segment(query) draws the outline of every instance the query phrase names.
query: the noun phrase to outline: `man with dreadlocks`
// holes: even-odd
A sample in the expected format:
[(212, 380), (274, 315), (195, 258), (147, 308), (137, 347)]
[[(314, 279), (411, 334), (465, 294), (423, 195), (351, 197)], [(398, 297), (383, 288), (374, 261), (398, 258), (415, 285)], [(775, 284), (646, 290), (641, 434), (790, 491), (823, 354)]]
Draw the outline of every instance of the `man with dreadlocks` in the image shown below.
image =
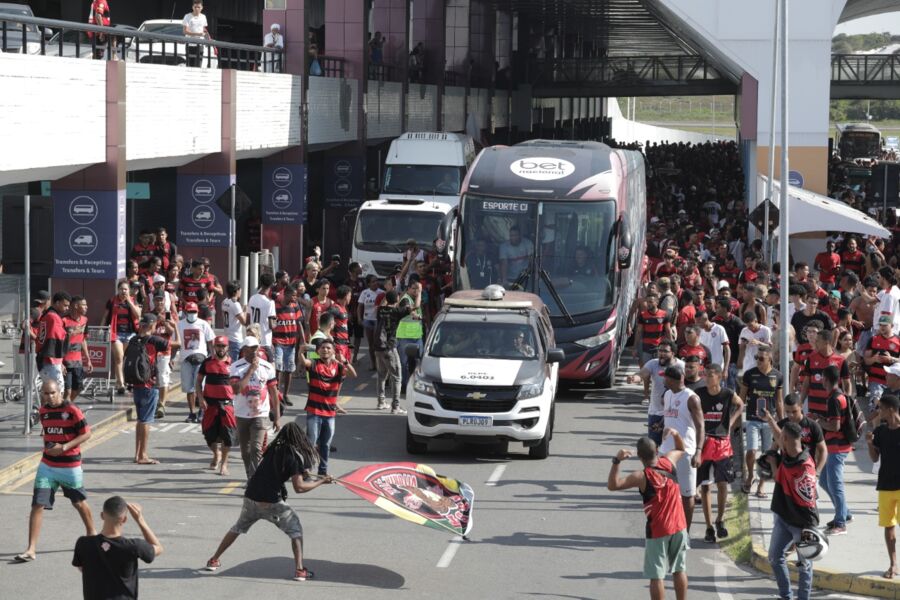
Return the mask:
[(213, 573), (221, 567), (220, 557), (234, 542), (240, 534), (246, 533), (255, 522), (262, 519), (271, 522), (291, 538), (292, 548), (295, 561), (294, 581), (305, 581), (313, 577), (313, 573), (303, 566), (302, 539), (302, 526), (295, 510), (286, 502), (287, 492), (284, 483), (290, 480), (296, 493), (305, 493), (334, 480), (329, 476), (311, 479), (310, 472), (318, 462), (318, 452), (297, 423), (290, 422), (282, 428), (273, 442), (266, 450), (256, 471), (249, 479), (244, 496), (242, 510), (237, 522), (225, 535), (214, 554), (207, 562), (205, 570)]

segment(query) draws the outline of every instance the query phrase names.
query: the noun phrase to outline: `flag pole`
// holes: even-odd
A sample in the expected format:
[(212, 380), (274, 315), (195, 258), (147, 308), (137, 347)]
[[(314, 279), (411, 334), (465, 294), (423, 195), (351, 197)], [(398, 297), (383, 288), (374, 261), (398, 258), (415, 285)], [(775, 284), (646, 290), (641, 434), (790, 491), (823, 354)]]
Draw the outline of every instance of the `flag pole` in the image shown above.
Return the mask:
[[(354, 487), (360, 490), (377, 495), (382, 498), (384, 498), (396, 505), (406, 509), (405, 506), (391, 497), (379, 494), (371, 489), (352, 482), (337, 478), (333, 478), (333, 482), (348, 487)], [(460, 532), (436, 520), (430, 520), (431, 522), (436, 524), (454, 534), (461, 537), (464, 541), (470, 541), (468, 537)]]
[(787, 377), (790, 372), (790, 354), (787, 316), (789, 300), (789, 258), (790, 254), (789, 203), (789, 144), (788, 111), (788, 45), (789, 35), (787, 1), (783, 0), (780, 5), (781, 21), (781, 90), (781, 149), (780, 198), (781, 202), (779, 236), (780, 272), (781, 276), (780, 311), (780, 368), (783, 376)]

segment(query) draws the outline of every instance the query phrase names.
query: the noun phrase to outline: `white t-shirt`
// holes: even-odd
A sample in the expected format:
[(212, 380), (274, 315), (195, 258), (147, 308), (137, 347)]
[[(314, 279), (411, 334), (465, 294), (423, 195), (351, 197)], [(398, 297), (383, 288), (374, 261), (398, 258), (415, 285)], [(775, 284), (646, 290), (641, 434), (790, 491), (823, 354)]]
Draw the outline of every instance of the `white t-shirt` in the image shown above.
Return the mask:
[(195, 17), (192, 12), (186, 14), (183, 20), (183, 25), (187, 28), (188, 32), (196, 34), (203, 34), (208, 25), (206, 17), (203, 13), (196, 16)]
[(207, 344), (213, 340), (215, 336), (212, 328), (207, 321), (198, 317), (194, 323), (190, 323), (184, 318), (180, 319), (178, 325), (179, 332), (182, 342), (180, 353), (181, 361), (187, 356), (199, 353), (207, 357)]
[(256, 323), (260, 326), (261, 336), (260, 344), (263, 346), (272, 346), (272, 331), (269, 319), (276, 317), (275, 301), (263, 294), (257, 293), (252, 296), (248, 302), (249, 323)]
[[(276, 382), (276, 371), (272, 364), (264, 360), (260, 359), (256, 370), (250, 378), (246, 388), (235, 392), (233, 402), (235, 416), (241, 418), (252, 418), (267, 417), (270, 410), (270, 403), (268, 386)], [(241, 380), (246, 374), (250, 367), (249, 362), (242, 358), (230, 365), (229, 374), (232, 384)]]
[(499, 248), (499, 259), (507, 261), (506, 275), (508, 279), (512, 280), (517, 278), (521, 272), (529, 266), (530, 260), (534, 253), (534, 245), (528, 238), (522, 238), (518, 245), (514, 246), (509, 242), (503, 242)]
[(711, 328), (708, 332), (700, 327), (699, 342), (708, 348), (710, 353), (710, 363), (717, 364), (726, 372), (726, 366), (724, 362), (724, 346), (729, 344), (727, 333), (723, 327), (717, 323), (713, 323)]
[(366, 288), (360, 293), (358, 301), (364, 308), (363, 319), (372, 321), (376, 320), (377, 307), (375, 303), (377, 297), (383, 290), (379, 289), (374, 291), (368, 288)]
[[(690, 457), (695, 453), (697, 444), (695, 428), (689, 406), (689, 397), (697, 395), (687, 387), (678, 392), (666, 391), (664, 397), (664, 426), (673, 428), (680, 434), (684, 442), (686, 456)], [(660, 455), (675, 449), (673, 437), (667, 437), (659, 448)]]
[(878, 311), (878, 315), (872, 320), (877, 324), (879, 316), (888, 315), (892, 316), (893, 322), (893, 334), (896, 335), (900, 334), (900, 289), (896, 286), (892, 286), (890, 290), (883, 290), (877, 293), (880, 301)]
[(660, 365), (659, 359), (652, 359), (643, 366), (649, 371), (651, 384), (649, 405), (648, 410), (649, 415), (659, 416), (664, 414), (664, 408), (663, 397), (666, 391), (664, 383), (664, 371), (669, 366), (675, 366), (680, 368), (683, 373), (684, 367), (684, 362), (679, 359), (673, 359), (666, 365)]
[(222, 307), (223, 319), (226, 335), (229, 341), (241, 343), (244, 337), (243, 331), (243, 327), (237, 317), (243, 313), (243, 308), (239, 301), (227, 298), (222, 301)]
[(751, 340), (755, 340), (771, 346), (772, 338), (771, 329), (762, 324), (756, 332), (752, 332), (748, 327), (744, 327), (740, 334), (739, 341), (748, 341), (744, 353), (743, 363), (741, 366), (741, 373), (748, 371), (756, 366), (756, 356), (759, 346), (748, 342)]

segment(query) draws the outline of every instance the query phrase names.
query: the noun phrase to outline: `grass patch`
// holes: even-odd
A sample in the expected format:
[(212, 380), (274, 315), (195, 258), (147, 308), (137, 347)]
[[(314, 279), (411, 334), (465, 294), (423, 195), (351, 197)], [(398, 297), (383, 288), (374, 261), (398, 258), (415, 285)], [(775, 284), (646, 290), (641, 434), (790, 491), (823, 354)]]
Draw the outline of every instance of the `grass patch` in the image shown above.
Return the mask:
[(738, 492), (729, 494), (730, 500), (725, 517), (725, 525), (729, 532), (729, 537), (719, 542), (721, 548), (735, 563), (749, 563), (752, 555), (752, 539), (750, 531), (750, 524), (748, 500), (748, 495)]

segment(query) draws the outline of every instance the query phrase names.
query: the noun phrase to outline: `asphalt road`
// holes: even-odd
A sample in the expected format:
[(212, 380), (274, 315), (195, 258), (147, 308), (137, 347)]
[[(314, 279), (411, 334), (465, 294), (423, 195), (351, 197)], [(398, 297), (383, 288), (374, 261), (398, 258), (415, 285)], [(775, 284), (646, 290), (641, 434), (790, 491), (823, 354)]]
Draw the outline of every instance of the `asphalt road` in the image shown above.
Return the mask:
[[(89, 451), (85, 464), (85, 482), (96, 517), (103, 499), (117, 493), (142, 504), (148, 521), (166, 548), (155, 563), (140, 567), (142, 599), (246, 598), (297, 592), (325, 598), (517, 598), (628, 599), (649, 597), (642, 575), (644, 517), (637, 492), (609, 493), (605, 486), (610, 458), (619, 447), (631, 445), (643, 428), (646, 410), (634, 385), (588, 396), (568, 394), (560, 399), (550, 459), (531, 461), (523, 449), (511, 444), (508, 455), (457, 447), (449, 443), (420, 459), (442, 473), (470, 483), (476, 492), (474, 527), (469, 543), (392, 517), (338, 486), (325, 486), (306, 495), (291, 495), (290, 501), (300, 512), (305, 534), (306, 565), (316, 573), (315, 581), (291, 582), (292, 564), (288, 539), (271, 525), (261, 521), (223, 556), (223, 569), (211, 576), (199, 571), (239, 513), (243, 480), (239, 454), (235, 454), (230, 477), (224, 478), (204, 469), (210, 458), (197, 428), (181, 422), (185, 408), (175, 409), (151, 436), (152, 453), (163, 464), (143, 467), (133, 466), (133, 424)], [(80, 573), (70, 565), (73, 542), (82, 533), (79, 519), (62, 497), (55, 510), (46, 514), (36, 562), (20, 565), (6, 562), (25, 548), (31, 482), (0, 495), (0, 597), (19, 598), (79, 598)], [(405, 452), (404, 418), (374, 410), (373, 381), (365, 370), (358, 381), (349, 380), (343, 393), (352, 397), (347, 406), (351, 413), (338, 419), (331, 473), (344, 474), (365, 463), (415, 460)], [(723, 600), (775, 597), (774, 581), (733, 564), (723, 552), (702, 542), (702, 516), (698, 508), (689, 560), (690, 598)], [(848, 598), (852, 596), (820, 594), (815, 597)], [(140, 535), (135, 526), (129, 524), (129, 535)], [(294, 407), (286, 416), (295, 417), (301, 413)]]

